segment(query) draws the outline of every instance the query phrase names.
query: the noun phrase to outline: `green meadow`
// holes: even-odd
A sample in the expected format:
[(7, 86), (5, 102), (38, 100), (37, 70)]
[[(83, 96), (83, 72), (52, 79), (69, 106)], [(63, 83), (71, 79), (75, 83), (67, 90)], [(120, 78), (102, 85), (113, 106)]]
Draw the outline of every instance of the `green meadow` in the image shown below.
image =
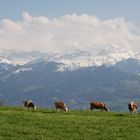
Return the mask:
[(140, 114), (138, 113), (134, 115), (130, 115), (129, 113), (111, 112), (105, 112), (85, 110), (70, 110), (68, 114), (61, 111), (57, 112), (54, 110), (47, 109), (27, 110), (17, 107), (0, 107), (0, 140), (140, 140)]

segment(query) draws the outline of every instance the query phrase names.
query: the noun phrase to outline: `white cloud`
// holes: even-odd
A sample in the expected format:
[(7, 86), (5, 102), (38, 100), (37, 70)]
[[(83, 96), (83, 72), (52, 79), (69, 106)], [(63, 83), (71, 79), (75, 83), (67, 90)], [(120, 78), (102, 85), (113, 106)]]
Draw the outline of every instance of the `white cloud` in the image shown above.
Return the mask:
[(140, 30), (132, 24), (128, 22), (122, 17), (112, 19), (104, 20), (98, 19), (97, 17), (89, 15), (80, 15), (74, 14), (70, 15), (66, 15), (58, 18), (50, 19), (47, 17), (42, 16), (38, 17), (34, 17), (26, 13), (22, 13), (22, 20), (18, 21), (14, 21), (9, 19), (4, 19), (0, 21), (0, 49), (16, 49), (29, 51), (36, 50), (50, 52), (58, 52), (65, 51), (73, 49), (79, 49), (83, 50), (90, 49), (95, 49), (107, 47), (111, 44), (117, 44), (118, 46), (140, 51), (139, 45), (140, 43)]

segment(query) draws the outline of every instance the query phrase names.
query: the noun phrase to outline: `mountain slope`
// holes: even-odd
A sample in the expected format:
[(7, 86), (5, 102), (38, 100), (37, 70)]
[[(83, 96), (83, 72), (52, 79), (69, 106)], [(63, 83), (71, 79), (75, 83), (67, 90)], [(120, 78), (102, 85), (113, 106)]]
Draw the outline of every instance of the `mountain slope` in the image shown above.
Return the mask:
[(38, 105), (50, 107), (53, 102), (60, 99), (66, 101), (67, 104), (69, 104), (70, 108), (89, 108), (89, 101), (94, 100), (104, 101), (108, 103), (110, 108), (118, 111), (127, 110), (127, 103), (131, 100), (135, 100), (140, 101), (139, 95), (140, 91), (139, 84), (140, 86), (140, 76), (134, 73), (130, 73), (120, 70), (114, 66), (116, 65), (110, 66), (89, 67), (81, 68), (72, 71), (66, 68), (63, 72), (57, 69), (65, 65), (61, 63), (51, 62), (42, 61), (42, 58), (41, 61), (35, 61), (21, 66), (17, 66), (13, 68), (8, 72), (3, 75), (0, 80), (0, 89), (1, 97), (5, 99), (7, 104), (14, 105), (21, 104), (23, 99), (30, 98), (35, 101)]
[(140, 60), (136, 59), (135, 59), (129, 58), (131, 59), (127, 59), (116, 63), (115, 66), (116, 68), (122, 71), (129, 73), (134, 73), (138, 75), (139, 73), (140, 75)]

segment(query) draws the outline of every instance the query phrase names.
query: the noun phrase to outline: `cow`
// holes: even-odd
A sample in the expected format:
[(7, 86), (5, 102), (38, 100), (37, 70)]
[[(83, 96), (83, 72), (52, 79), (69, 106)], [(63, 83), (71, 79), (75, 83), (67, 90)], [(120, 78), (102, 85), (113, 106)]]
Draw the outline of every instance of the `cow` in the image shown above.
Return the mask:
[(63, 101), (56, 101), (55, 103), (56, 111), (59, 109), (63, 110), (64, 112), (68, 112), (68, 109)]
[(138, 109), (138, 105), (137, 102), (133, 101), (132, 101), (128, 104), (128, 108), (131, 114), (132, 112), (132, 114), (136, 113), (137, 109)]
[(104, 102), (98, 102), (92, 101), (90, 104), (90, 110), (96, 109), (100, 109), (102, 111), (107, 111), (108, 113), (109, 110)]
[(29, 108), (27, 109), (31, 108), (36, 109), (36, 107), (33, 102), (32, 100), (25, 100), (23, 101), (24, 107), (25, 108)]

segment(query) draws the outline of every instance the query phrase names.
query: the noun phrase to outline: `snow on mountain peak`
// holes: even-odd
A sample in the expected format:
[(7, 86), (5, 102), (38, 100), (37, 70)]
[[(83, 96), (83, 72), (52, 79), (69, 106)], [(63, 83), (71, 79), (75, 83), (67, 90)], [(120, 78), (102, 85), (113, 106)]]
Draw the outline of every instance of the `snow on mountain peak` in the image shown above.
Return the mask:
[(94, 49), (80, 50), (76, 49), (71, 51), (66, 51), (62, 53), (52, 54), (46, 57), (46, 60), (49, 61), (53, 61), (65, 64), (66, 65), (71, 69), (75, 69), (79, 67), (95, 66), (106, 65), (110, 65), (115, 64), (115, 63), (124, 59), (133, 58), (135, 57), (135, 53), (130, 49), (126, 48), (123, 48), (117, 45), (113, 44), (111, 45), (106, 47), (102, 49)]
[[(52, 62), (56, 62), (64, 64), (65, 65), (60, 65), (58, 69), (60, 71), (62, 71), (66, 69), (72, 70), (76, 69), (80, 67), (96, 66), (105, 65), (112, 65), (121, 60), (131, 58), (139, 58), (140, 54), (133, 51), (130, 48), (122, 47), (116, 44), (111, 44), (107, 46), (91, 47), (87, 47), (87, 49), (80, 49), (76, 48), (71, 50), (64, 51), (60, 53), (50, 53), (32, 52), (27, 52), (15, 51), (17, 52), (12, 51), (8, 51), (3, 53), (5, 57), (0, 59), (0, 63), (5, 63), (10, 64), (17, 62), (21, 65), (20, 60), (23, 61), (24, 59), (26, 65), (27, 62), (28, 64), (37, 63), (41, 61)], [(7, 60), (10, 58), (11, 62)], [(0, 56), (4, 56), (2, 55), (0, 54)]]
[(4, 58), (0, 58), (0, 63), (3, 64), (12, 64), (12, 62)]

